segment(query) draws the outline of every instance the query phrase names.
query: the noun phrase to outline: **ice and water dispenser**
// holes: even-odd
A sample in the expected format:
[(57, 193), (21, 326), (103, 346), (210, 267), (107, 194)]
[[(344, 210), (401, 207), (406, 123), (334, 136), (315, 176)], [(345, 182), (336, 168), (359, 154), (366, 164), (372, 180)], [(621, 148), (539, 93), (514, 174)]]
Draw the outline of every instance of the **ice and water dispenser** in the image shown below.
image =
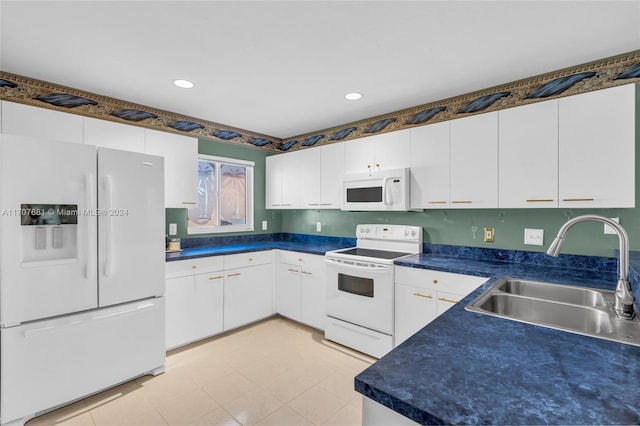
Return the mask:
[(49, 264), (77, 262), (78, 254), (78, 224), (78, 206), (71, 204), (22, 204), (20, 212), (21, 226), (21, 251), (23, 267), (36, 266), (45, 263)]

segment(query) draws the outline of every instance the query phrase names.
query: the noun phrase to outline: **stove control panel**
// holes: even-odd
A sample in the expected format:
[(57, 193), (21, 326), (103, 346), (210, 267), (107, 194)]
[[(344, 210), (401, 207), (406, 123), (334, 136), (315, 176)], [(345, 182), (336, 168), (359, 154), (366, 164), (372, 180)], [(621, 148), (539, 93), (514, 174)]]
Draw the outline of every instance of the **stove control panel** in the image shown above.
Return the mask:
[(422, 228), (418, 226), (397, 225), (381, 224), (359, 224), (356, 229), (356, 237), (364, 239), (384, 240), (388, 240), (412, 242), (422, 242)]

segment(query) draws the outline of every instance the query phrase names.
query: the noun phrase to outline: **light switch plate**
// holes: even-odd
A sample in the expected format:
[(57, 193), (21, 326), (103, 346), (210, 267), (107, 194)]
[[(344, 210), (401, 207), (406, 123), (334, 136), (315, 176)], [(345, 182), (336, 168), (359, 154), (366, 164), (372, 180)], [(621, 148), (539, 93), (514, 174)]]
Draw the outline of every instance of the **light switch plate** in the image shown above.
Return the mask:
[[(615, 230), (605, 223), (604, 226), (604, 234), (616, 234)], [(612, 220), (616, 222), (617, 223), (619, 223), (619, 217), (614, 217), (616, 218), (609, 218)]]
[(262, 223), (262, 230), (267, 230), (268, 226), (268, 224), (266, 220), (263, 220)]
[(543, 246), (544, 230), (542, 229), (535, 229), (525, 228), (524, 233), (524, 244), (529, 245)]
[(486, 227), (484, 229), (484, 242), (494, 242), (495, 238), (495, 233), (494, 228)]
[(321, 232), (322, 227), (321, 222), (316, 222), (316, 230), (317, 232)]
[(170, 223), (169, 226), (169, 235), (177, 235), (177, 224), (175, 223)]

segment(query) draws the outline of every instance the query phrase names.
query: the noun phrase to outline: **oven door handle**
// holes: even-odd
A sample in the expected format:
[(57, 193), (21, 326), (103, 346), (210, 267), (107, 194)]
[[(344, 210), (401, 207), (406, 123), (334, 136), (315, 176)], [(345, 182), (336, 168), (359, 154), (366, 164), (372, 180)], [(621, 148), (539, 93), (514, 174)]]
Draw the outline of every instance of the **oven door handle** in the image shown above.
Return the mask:
[(394, 265), (382, 265), (374, 267), (361, 266), (354, 264), (343, 262), (343, 261), (330, 258), (325, 258), (325, 262), (332, 265), (347, 268), (345, 269), (350, 269), (364, 271), (371, 273), (385, 273), (392, 269)]

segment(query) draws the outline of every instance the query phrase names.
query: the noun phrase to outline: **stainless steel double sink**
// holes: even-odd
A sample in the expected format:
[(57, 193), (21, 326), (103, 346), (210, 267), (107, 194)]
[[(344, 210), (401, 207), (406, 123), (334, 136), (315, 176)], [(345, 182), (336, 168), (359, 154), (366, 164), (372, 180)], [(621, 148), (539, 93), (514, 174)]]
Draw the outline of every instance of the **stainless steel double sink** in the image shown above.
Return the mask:
[(613, 309), (614, 292), (583, 287), (507, 278), (501, 278), (468, 305), (466, 310), (507, 319), (571, 332), (632, 345), (640, 346), (640, 321), (637, 317), (630, 320), (618, 318)]

